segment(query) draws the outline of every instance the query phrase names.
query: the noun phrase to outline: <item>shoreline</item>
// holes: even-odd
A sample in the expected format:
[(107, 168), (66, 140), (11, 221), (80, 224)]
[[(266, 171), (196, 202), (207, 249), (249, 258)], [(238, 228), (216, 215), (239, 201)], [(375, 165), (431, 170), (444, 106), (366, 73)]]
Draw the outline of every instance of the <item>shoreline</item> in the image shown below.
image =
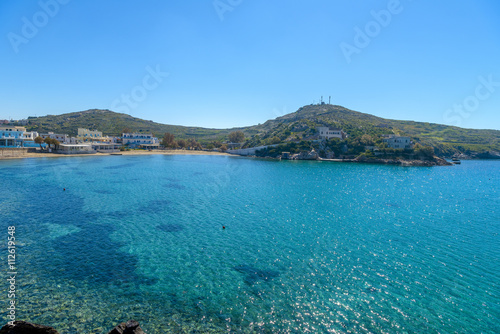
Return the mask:
[(440, 157), (435, 156), (430, 159), (426, 160), (420, 159), (397, 159), (399, 158), (392, 159), (374, 158), (370, 159), (364, 158), (358, 158), (349, 160), (349, 162), (359, 163), (374, 164), (391, 165), (405, 167), (424, 167), (447, 166), (453, 166), (453, 164)]
[(120, 156), (118, 155), (127, 156), (154, 155), (202, 155), (225, 156), (234, 156), (228, 153), (220, 152), (205, 151), (187, 150), (163, 150), (161, 151), (123, 151), (111, 153), (78, 154), (70, 154), (44, 153), (26, 153), (22, 155), (16, 156), (8, 156), (6, 157), (0, 156), (0, 161), (4, 160), (19, 159), (44, 158), (73, 157), (84, 157), (107, 156)]
[[(226, 156), (250, 158), (259, 158), (255, 156), (244, 156), (242, 155), (223, 152), (196, 150), (160, 150), (152, 151), (132, 150), (130, 151), (124, 151), (109, 153), (77, 154), (62, 154), (45, 152), (43, 153), (26, 153), (16, 156), (0, 156), (0, 161), (4, 160), (42, 158), (75, 157), (118, 156), (133, 156), (166, 155), (194, 155), (217, 156)], [(360, 163), (373, 164), (392, 165), (406, 167), (422, 167), (445, 166), (453, 165), (442, 158), (434, 157), (434, 161), (424, 160), (411, 160), (389, 159), (326, 159), (322, 158), (308, 160), (311, 161), (344, 163)], [(276, 158), (262, 157), (260, 158), (265, 159), (277, 160)]]

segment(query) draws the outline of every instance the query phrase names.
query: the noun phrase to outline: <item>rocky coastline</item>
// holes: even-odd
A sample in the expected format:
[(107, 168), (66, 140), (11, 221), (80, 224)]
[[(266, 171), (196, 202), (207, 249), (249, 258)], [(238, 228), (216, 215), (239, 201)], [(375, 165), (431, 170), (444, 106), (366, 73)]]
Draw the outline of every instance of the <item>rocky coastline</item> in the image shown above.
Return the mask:
[(463, 154), (465, 153), (457, 154), (453, 155), (452, 158), (456, 158), (462, 160), (493, 160), (500, 159), (500, 152), (494, 151), (487, 151), (483, 152), (476, 152), (469, 154)]
[(361, 157), (352, 160), (352, 162), (365, 163), (381, 164), (392, 165), (396, 165), (408, 167), (422, 167), (445, 166), (449, 166), (453, 165), (453, 164), (442, 158), (435, 156), (430, 159), (420, 159), (416, 160), (416, 159), (411, 160), (397, 159), (381, 159)]
[(385, 159), (373, 157), (369, 157), (362, 155), (352, 159), (322, 159), (314, 149), (309, 152), (302, 152), (298, 154), (288, 155), (283, 154), (280, 158), (284, 160), (314, 160), (321, 161), (344, 162), (365, 163), (380, 164), (391, 165), (423, 167), (442, 166), (450, 166), (453, 164), (442, 158), (435, 156), (426, 158), (422, 157), (419, 159), (405, 159), (399, 158), (389, 159)]

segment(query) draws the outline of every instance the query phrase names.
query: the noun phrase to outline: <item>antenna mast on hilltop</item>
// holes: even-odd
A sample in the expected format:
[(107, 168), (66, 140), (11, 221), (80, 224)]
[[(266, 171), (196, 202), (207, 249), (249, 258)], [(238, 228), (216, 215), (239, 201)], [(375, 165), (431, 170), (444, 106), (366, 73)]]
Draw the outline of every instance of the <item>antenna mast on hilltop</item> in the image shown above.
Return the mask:
[(329, 104), (331, 104), (331, 96), (329, 96)]

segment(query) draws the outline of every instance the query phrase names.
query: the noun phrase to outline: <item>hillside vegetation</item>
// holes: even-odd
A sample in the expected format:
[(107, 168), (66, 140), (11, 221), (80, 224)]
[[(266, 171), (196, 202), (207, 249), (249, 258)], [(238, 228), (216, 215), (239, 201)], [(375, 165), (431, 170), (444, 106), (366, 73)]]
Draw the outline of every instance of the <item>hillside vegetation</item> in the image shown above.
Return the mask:
[(110, 111), (96, 109), (59, 115), (50, 115), (42, 117), (30, 117), (28, 130), (43, 133), (47, 132), (66, 133), (76, 137), (78, 127), (101, 130), (104, 135), (117, 136), (126, 128), (136, 132), (152, 133), (161, 138), (164, 133), (171, 133), (177, 138), (193, 138), (203, 143), (227, 140), (229, 133), (239, 130), (246, 135), (244, 146), (249, 147), (281, 143), (298, 143), (315, 139), (316, 126), (328, 126), (342, 129), (349, 135), (345, 143), (331, 143), (340, 147), (346, 145), (352, 151), (354, 146), (359, 148), (355, 151), (361, 150), (365, 145), (381, 145), (381, 136), (385, 134), (393, 134), (410, 136), (415, 143), (433, 147), (436, 154), (442, 156), (450, 156), (457, 153), (469, 154), (490, 151), (500, 151), (500, 130), (476, 130), (423, 122), (401, 121), (381, 118), (369, 114), (353, 111), (340, 106), (324, 104), (305, 106), (294, 112), (258, 125), (243, 128), (225, 129), (212, 129), (161, 124)]
[(107, 110), (92, 109), (86, 111), (69, 113), (60, 115), (49, 115), (41, 117), (29, 117), (29, 123), (28, 130), (42, 133), (51, 132), (68, 134), (72, 136), (76, 136), (79, 128), (84, 128), (102, 131), (104, 135), (113, 136), (120, 136), (124, 128), (128, 128), (135, 132), (152, 133), (161, 138), (164, 133), (173, 133), (176, 137), (187, 138), (191, 137), (198, 138), (216, 138), (223, 137), (228, 134), (230, 130), (223, 130), (181, 126), (163, 124), (148, 120), (145, 120), (121, 113), (117, 113)]
[(419, 143), (425, 146), (432, 146), (438, 155), (449, 156), (458, 153), (470, 154), (474, 152), (495, 151), (500, 151), (500, 130), (482, 130), (468, 129), (431, 123), (385, 119), (371, 115), (350, 110), (340, 106), (326, 105), (309, 105), (301, 108), (297, 111), (269, 121), (252, 129), (258, 132), (258, 136), (253, 136), (246, 145), (248, 147), (294, 141), (308, 140), (314, 138), (317, 126), (328, 126), (342, 129), (349, 135), (346, 143), (368, 145), (381, 143), (381, 136), (385, 134), (393, 134), (409, 136), (415, 143)]

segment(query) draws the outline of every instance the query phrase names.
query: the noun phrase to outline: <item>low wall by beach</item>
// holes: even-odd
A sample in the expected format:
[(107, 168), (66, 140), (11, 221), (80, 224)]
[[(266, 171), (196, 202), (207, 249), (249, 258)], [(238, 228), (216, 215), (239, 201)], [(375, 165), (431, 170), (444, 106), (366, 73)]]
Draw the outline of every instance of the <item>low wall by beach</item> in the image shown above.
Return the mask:
[(0, 158), (3, 157), (21, 157), (26, 155), (28, 150), (28, 148), (0, 148)]
[(279, 145), (277, 144), (273, 144), (275, 145), (270, 145), (255, 147), (243, 149), (229, 150), (226, 151), (227, 153), (240, 155), (245, 156), (251, 155), (255, 155), (257, 150), (265, 149), (266, 148), (271, 147), (275, 147)]

